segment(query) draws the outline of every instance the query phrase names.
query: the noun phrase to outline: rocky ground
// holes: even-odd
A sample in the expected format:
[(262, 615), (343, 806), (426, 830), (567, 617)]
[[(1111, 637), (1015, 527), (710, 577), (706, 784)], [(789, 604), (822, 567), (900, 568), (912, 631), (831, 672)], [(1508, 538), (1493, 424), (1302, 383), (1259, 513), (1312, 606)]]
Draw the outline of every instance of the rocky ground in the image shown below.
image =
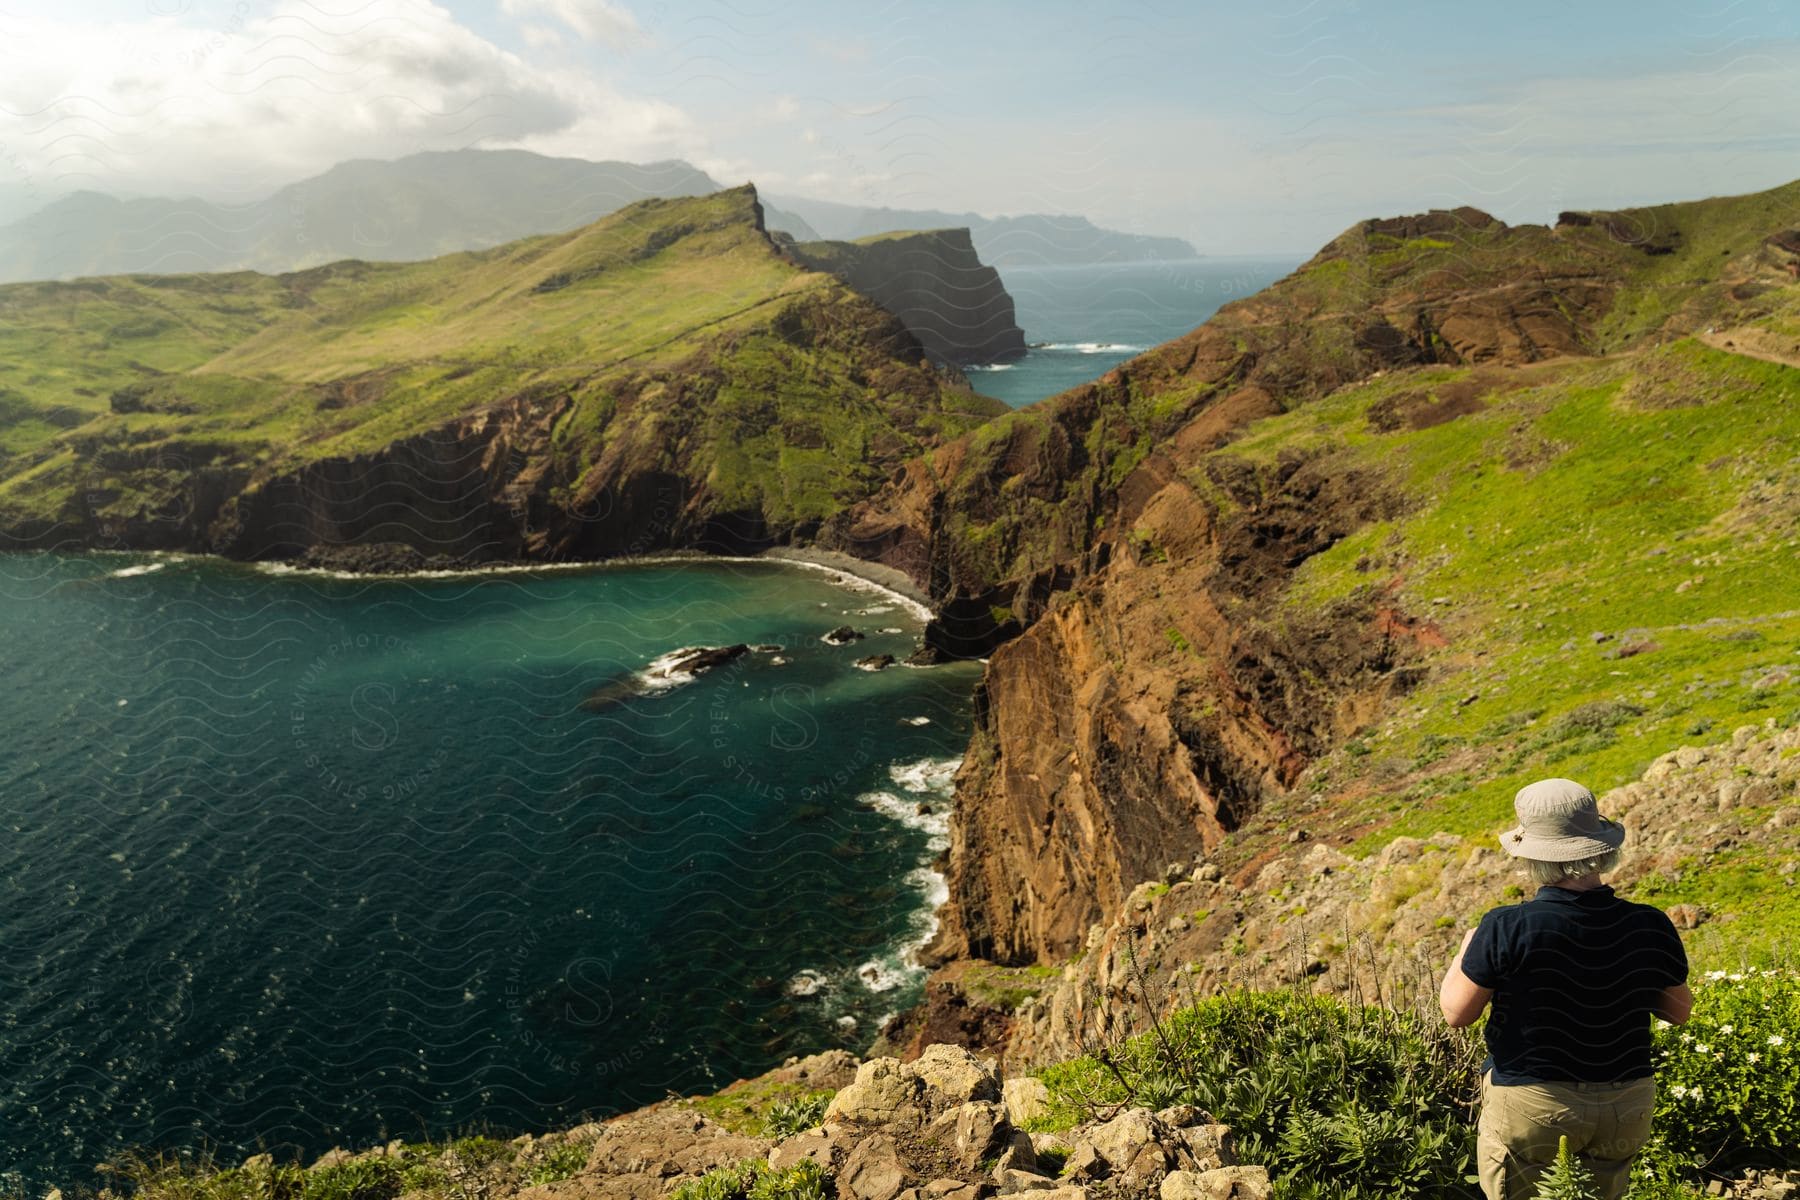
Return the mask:
[[(1017, 1006), (1004, 1050), (1009, 1068), (1021, 1069), (1069, 1058), (1099, 1040), (1141, 1030), (1149, 1006), (1164, 1006), (1235, 983), (1267, 988), (1307, 977), (1321, 990), (1402, 1004), (1431, 995), (1461, 936), (1488, 907), (1522, 899), (1535, 889), (1495, 842), (1440, 834), (1428, 839), (1400, 838), (1366, 859), (1295, 829), (1279, 847), (1171, 865), (1164, 879), (1140, 883), (1115, 921), (1090, 928), (1085, 952), (1064, 967), (1060, 980)], [(1758, 857), (1785, 887), (1800, 886), (1800, 857), (1792, 852), (1800, 818), (1800, 726), (1777, 728), (1773, 724), (1739, 727), (1728, 742), (1707, 748), (1681, 747), (1656, 759), (1639, 780), (1599, 796), (1601, 811), (1628, 826), (1624, 860), (1612, 881), (1628, 896), (1675, 886), (1693, 865), (1724, 854)], [(1704, 948), (1729, 952), (1732, 925), (1755, 916), (1752, 906), (1716, 912), (1680, 902), (1664, 904), (1694, 950)]]
[[(1033, 1078), (1002, 1079), (992, 1060), (979, 1059), (963, 1048), (937, 1044), (909, 1063), (883, 1056), (860, 1063), (840, 1050), (802, 1059), (736, 1088), (752, 1094), (785, 1087), (837, 1089), (819, 1125), (783, 1137), (735, 1131), (688, 1101), (674, 1100), (610, 1120), (540, 1137), (516, 1138), (504, 1169), (462, 1170), (455, 1186), (489, 1200), (652, 1200), (713, 1169), (758, 1158), (781, 1170), (811, 1159), (833, 1179), (838, 1200), (965, 1200), (1028, 1193), (1043, 1200), (1086, 1200), (1090, 1196), (1157, 1196), (1164, 1200), (1250, 1200), (1271, 1194), (1264, 1168), (1234, 1163), (1231, 1132), (1188, 1105), (1162, 1110), (1128, 1109), (1062, 1134), (1026, 1133), (1021, 1126), (1044, 1112), (1044, 1086)], [(540, 1184), (519, 1184), (521, 1167), (554, 1160), (573, 1146), (582, 1148), (580, 1163), (569, 1176)], [(420, 1151), (397, 1144), (356, 1156), (335, 1150), (313, 1165), (330, 1167), (363, 1159), (403, 1159)]]

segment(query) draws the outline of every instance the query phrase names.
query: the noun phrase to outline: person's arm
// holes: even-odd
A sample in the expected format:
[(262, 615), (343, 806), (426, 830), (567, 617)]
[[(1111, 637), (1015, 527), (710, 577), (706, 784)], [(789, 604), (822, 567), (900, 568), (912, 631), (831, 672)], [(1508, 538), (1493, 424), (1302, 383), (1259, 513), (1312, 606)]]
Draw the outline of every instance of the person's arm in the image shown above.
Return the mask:
[(1685, 1024), (1690, 1018), (1694, 999), (1690, 988), (1686, 981), (1664, 989), (1655, 1010), (1656, 1015), (1673, 1024)]
[(1463, 960), (1475, 932), (1472, 928), (1466, 934), (1442, 982), (1440, 989), (1440, 1008), (1447, 1024), (1454, 1028), (1461, 1028), (1473, 1024), (1479, 1017), (1493, 995), (1493, 990), (1476, 984), (1463, 971)]

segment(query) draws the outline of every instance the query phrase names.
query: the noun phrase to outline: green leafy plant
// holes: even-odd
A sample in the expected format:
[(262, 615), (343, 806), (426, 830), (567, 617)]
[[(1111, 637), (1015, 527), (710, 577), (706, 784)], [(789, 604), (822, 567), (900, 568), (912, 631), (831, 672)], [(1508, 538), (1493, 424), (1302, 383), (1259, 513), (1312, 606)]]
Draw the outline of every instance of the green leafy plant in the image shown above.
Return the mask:
[(1233, 1129), (1241, 1161), (1268, 1167), (1282, 1197), (1382, 1198), (1472, 1195), (1464, 1181), (1473, 1161), (1474, 1048), (1469, 1037), (1411, 1013), (1349, 1003), (1296, 988), (1277, 992), (1233, 991), (1200, 1000), (1157, 1022), (1152, 1031), (1044, 1071), (1055, 1125), (1108, 1116), (1126, 1106), (1195, 1105)]
[(822, 1122), (832, 1094), (827, 1091), (804, 1096), (776, 1101), (770, 1108), (765, 1123), (765, 1136), (783, 1138), (816, 1127)]
[(306, 1172), (299, 1200), (391, 1200), (401, 1192), (401, 1177), (398, 1168), (388, 1159), (369, 1158), (355, 1160), (331, 1166), (312, 1169)]
[(1600, 1200), (1594, 1178), (1569, 1149), (1568, 1137), (1559, 1138), (1558, 1153), (1551, 1167), (1540, 1177), (1535, 1200)]
[(1657, 1023), (1654, 1053), (1659, 1082), (1655, 1129), (1669, 1151), (1721, 1166), (1741, 1164), (1790, 1167), (1800, 1164), (1800, 973), (1771, 969), (1745, 972), (1712, 971), (1697, 983), (1694, 1014), (1684, 1027)]
[(562, 1141), (552, 1147), (536, 1162), (531, 1165), (525, 1176), (528, 1184), (539, 1185), (555, 1182), (573, 1177), (585, 1167), (592, 1147), (588, 1141)]
[(672, 1200), (825, 1200), (827, 1189), (826, 1175), (822, 1167), (812, 1160), (804, 1160), (792, 1167), (777, 1171), (761, 1160), (748, 1160), (742, 1163), (717, 1168), (682, 1184), (672, 1194)]

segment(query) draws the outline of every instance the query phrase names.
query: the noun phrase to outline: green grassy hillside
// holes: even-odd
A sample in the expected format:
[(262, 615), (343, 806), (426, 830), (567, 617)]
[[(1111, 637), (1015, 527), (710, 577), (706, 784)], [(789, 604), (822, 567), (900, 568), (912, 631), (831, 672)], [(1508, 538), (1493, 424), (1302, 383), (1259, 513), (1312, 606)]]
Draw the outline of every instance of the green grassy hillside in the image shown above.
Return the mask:
[[(1800, 397), (1800, 370), (1682, 341), (1614, 359), (1512, 371), (1431, 368), (1396, 375), (1256, 424), (1211, 459), (1215, 469), (1270, 470), (1283, 455), (1305, 455), (1332, 471), (1359, 471), (1396, 491), (1402, 516), (1365, 526), (1299, 566), (1272, 620), (1302, 628), (1341, 608), (1414, 614), (1394, 635), (1409, 640), (1422, 683), (1348, 736), (1263, 817), (1352, 832), (1366, 852), (1400, 835), (1489, 834), (1507, 823), (1513, 791), (1537, 777), (1570, 776), (1602, 791), (1635, 780), (1656, 757), (1680, 745), (1713, 743), (1745, 724), (1800, 722)], [(1720, 817), (1701, 796), (1693, 830), (1722, 825), (1682, 877), (1678, 896), (1757, 918), (1770, 945), (1800, 928), (1800, 896), (1749, 837), (1775, 810), (1800, 800), (1783, 794)], [(1329, 797), (1330, 816), (1304, 815), (1314, 794)], [(1705, 855), (1732, 840), (1746, 844), (1739, 854)]]
[(739, 507), (773, 523), (817, 519), (873, 487), (890, 464), (949, 433), (962, 432), (998, 408), (922, 362), (917, 346), (884, 312), (831, 277), (799, 267), (765, 237), (754, 192), (746, 188), (695, 199), (644, 201), (582, 230), (411, 264), (344, 262), (286, 275), (136, 276), (0, 287), (0, 521), (11, 527), (88, 527), (97, 518), (126, 528), (177, 503), (175, 495), (208, 471), (249, 492), (322, 461), (380, 454), (393, 443), (510, 402), (555, 445), (555, 470), (531, 472), (543, 485), (577, 493), (608, 447), (637, 439), (656, 421), (678, 425), (694, 445), (662, 439), (639, 465), (674, 470), (721, 508)]

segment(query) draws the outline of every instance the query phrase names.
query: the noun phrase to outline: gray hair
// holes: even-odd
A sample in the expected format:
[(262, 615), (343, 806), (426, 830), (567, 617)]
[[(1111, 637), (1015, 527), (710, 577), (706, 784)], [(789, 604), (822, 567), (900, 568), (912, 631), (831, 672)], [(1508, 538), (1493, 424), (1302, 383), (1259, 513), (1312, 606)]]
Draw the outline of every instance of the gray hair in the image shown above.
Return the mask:
[(1563, 862), (1548, 862), (1530, 859), (1522, 860), (1534, 882), (1541, 886), (1552, 886), (1591, 874), (1603, 874), (1616, 869), (1621, 858), (1621, 850), (1615, 849), (1593, 857)]

